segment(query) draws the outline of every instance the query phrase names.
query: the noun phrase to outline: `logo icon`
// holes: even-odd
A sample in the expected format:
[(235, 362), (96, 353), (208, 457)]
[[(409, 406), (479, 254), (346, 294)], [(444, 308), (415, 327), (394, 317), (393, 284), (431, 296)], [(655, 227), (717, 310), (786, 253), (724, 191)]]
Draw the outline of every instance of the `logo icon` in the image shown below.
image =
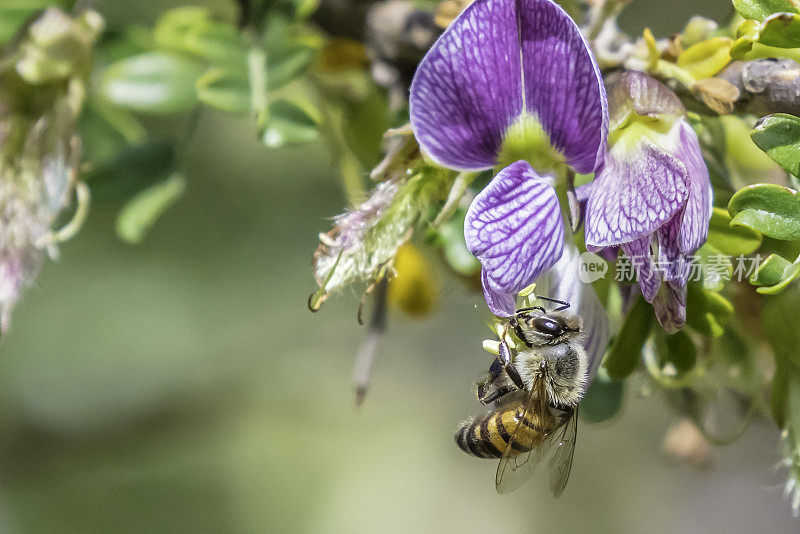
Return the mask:
[(579, 279), (584, 283), (589, 284), (601, 278), (604, 278), (609, 268), (607, 262), (598, 255), (588, 251), (581, 254), (580, 256)]

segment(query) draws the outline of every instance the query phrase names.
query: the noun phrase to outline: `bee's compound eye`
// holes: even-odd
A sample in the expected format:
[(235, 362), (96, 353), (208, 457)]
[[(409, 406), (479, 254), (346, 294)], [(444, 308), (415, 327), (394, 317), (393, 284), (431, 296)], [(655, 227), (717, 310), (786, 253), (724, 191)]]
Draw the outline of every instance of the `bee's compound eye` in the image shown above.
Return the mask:
[(555, 337), (559, 335), (563, 332), (564, 328), (563, 324), (559, 321), (555, 319), (547, 317), (538, 317), (533, 320), (531, 324), (533, 328), (542, 334)]

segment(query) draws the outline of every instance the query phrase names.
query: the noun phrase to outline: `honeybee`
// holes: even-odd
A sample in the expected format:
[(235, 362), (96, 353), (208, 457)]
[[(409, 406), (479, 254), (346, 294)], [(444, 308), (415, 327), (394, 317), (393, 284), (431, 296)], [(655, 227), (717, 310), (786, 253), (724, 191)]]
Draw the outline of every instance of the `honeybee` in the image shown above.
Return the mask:
[(458, 445), (465, 453), (481, 458), (500, 458), (495, 480), (498, 493), (503, 494), (516, 490), (532, 473), (536, 465), (548, 456), (549, 485), (555, 497), (559, 496), (565, 488), (571, 469), (577, 433), (577, 407), (585, 393), (589, 366), (587, 355), (582, 343), (582, 321), (579, 316), (563, 311), (570, 305), (561, 302), (562, 306), (551, 313), (538, 306), (518, 309), (507, 325), (517, 337), (522, 348), (514, 355), (505, 340), (501, 340), (499, 354), (490, 367), (487, 378), (478, 383), (477, 395), (480, 403), (494, 405), (491, 412), (464, 422), (455, 436)]

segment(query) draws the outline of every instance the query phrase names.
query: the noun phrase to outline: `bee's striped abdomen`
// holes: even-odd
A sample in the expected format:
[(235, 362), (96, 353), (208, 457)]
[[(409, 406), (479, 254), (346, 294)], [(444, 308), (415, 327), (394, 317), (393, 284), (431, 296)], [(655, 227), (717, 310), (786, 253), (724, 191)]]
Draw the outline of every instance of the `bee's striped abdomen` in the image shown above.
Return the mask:
[[(455, 436), (455, 440), (461, 449), (468, 454), (482, 458), (500, 458), (511, 440), (511, 433), (517, 429), (520, 413), (515, 409), (493, 412), (475, 419), (465, 422)], [(517, 453), (528, 452), (544, 438), (544, 434), (531, 413), (528, 413), (522, 421), (522, 426), (517, 432), (512, 446)]]

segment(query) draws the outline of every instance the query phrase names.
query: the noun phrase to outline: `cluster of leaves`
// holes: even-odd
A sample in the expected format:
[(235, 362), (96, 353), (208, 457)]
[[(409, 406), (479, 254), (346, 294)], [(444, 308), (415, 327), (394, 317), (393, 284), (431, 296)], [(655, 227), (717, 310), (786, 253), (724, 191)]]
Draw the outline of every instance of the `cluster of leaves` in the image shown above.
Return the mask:
[[(322, 137), (326, 141), (345, 180), (348, 195), (353, 202), (363, 199), (363, 175), (379, 161), (381, 133), (390, 127), (385, 97), (370, 79), (364, 45), (355, 41), (329, 37), (308, 20), (317, 6), (315, 2), (289, 0), (278, 2), (231, 3), (229, 13), (218, 14), (205, 7), (181, 7), (164, 12), (152, 27), (129, 26), (108, 28), (96, 49), (86, 101), (78, 126), (88, 170), (82, 177), (91, 187), (95, 200), (125, 201), (117, 222), (118, 237), (131, 244), (141, 241), (160, 214), (176, 202), (186, 187), (182, 167), (182, 147), (195, 131), (198, 114), (210, 109), (254, 119), (256, 136), (270, 149), (315, 141)], [(13, 54), (20, 37), (47, 7), (70, 9), (74, 1), (22, 0), (0, 7), (0, 43), (6, 55)], [(149, 139), (146, 117), (150, 115), (171, 116), (186, 127), (177, 141)]]
[[(187, 135), (191, 134), (201, 106), (241, 115), (250, 114), (257, 120), (259, 135), (268, 146), (275, 147), (316, 139), (320, 115), (301, 91), (293, 99), (277, 96), (311, 64), (321, 45), (321, 39), (302, 24), (310, 6), (289, 3), (245, 30), (228, 21), (216, 18), (208, 8), (192, 7), (177, 8), (164, 13), (151, 29), (128, 27), (108, 36), (100, 48), (94, 97), (85, 118), (90, 151), (98, 163), (87, 180), (94, 190), (117, 197), (133, 197), (120, 213), (117, 227), (119, 236), (127, 242), (139, 242), (159, 214), (175, 202), (184, 189), (178, 143), (150, 143), (138, 116), (149, 114), (189, 114)], [(115, 175), (123, 168), (123, 176)]]
[[(182, 116), (191, 136), (198, 113), (208, 109), (251, 118), (255, 135), (270, 149), (319, 140), (327, 144), (352, 207), (322, 241), (315, 257), (315, 276), (320, 287), (311, 304), (317, 308), (330, 292), (358, 281), (370, 286), (392, 274), (408, 269), (418, 281), (430, 276), (430, 269), (420, 267), (421, 257), (409, 252), (401, 263), (394, 258), (416, 231), (420, 242), (440, 250), (443, 265), (477, 288), (479, 265), (466, 249), (463, 236), (465, 205), (491, 176), (449, 172), (425, 160), (408, 131), (393, 131), (385, 140), (385, 158), (380, 161), (382, 133), (407, 122), (406, 108), (389, 109), (387, 94), (373, 81), (365, 43), (325, 32), (312, 18), (317, 7), (313, 0), (232, 2), (236, 16), (220, 16), (205, 7), (182, 7), (165, 12), (152, 27), (111, 28), (97, 46), (86, 105), (78, 126), (90, 169), (84, 177), (96, 198), (124, 199), (116, 230), (125, 242), (139, 242), (161, 213), (177, 200), (185, 188), (180, 143), (149, 140), (143, 115)], [(768, 114), (752, 111), (750, 96), (768, 91), (772, 79), (736, 81), (734, 61), (754, 62), (766, 57), (800, 61), (800, 7), (795, 0), (732, 0), (737, 13), (726, 26), (696, 16), (680, 33), (658, 41), (647, 28), (635, 41), (616, 30), (614, 20), (627, 2), (619, 0), (562, 3), (583, 26), (602, 70), (643, 70), (667, 83), (683, 101), (701, 142), (714, 186), (714, 208), (707, 242), (697, 253), (702, 276), (689, 283), (686, 330), (670, 336), (658, 328), (651, 309), (642, 299), (623, 298), (631, 287), (626, 281), (600, 280), (594, 286), (619, 330), (584, 402), (583, 416), (596, 421), (612, 417), (621, 406), (624, 381), (638, 368), (715, 442), (736, 436), (753, 412), (769, 413), (786, 435), (795, 459), (800, 446), (800, 295), (796, 283), (800, 270), (800, 117), (785, 112), (800, 102), (767, 100)], [(45, 6), (69, 7), (70, 1), (22, 0), (0, 10), (0, 45), (13, 50), (15, 39)], [(446, 24), (464, 3), (443, 2), (433, 18), (433, 5), (423, 8), (432, 23)], [(419, 283), (400, 298), (409, 310), (432, 289), (431, 283)], [(745, 283), (736, 283), (737, 257), (754, 263)], [(726, 426), (715, 417), (727, 408), (740, 415)], [(771, 390), (770, 406), (762, 405), (762, 392)], [(367, 188), (364, 178), (372, 168), (373, 187)], [(741, 400), (734, 409), (724, 403), (731, 397)], [(790, 466), (800, 475), (800, 461)]]
[[(759, 117), (748, 106), (749, 95), (770, 90), (768, 77), (738, 87), (726, 73), (738, 66), (732, 60), (751, 61), (768, 58), (797, 60), (800, 49), (800, 6), (789, 0), (732, 0), (738, 14), (725, 28), (707, 24), (698, 41), (699, 19), (693, 19), (684, 32), (658, 44), (648, 32), (618, 64), (627, 67), (640, 66), (671, 84), (693, 112), (689, 115), (703, 145), (715, 192), (715, 203), (707, 242), (697, 253), (701, 270), (700, 280), (690, 282), (687, 307), (687, 329), (669, 337), (658, 328), (646, 304), (640, 299), (631, 305), (608, 352), (598, 387), (606, 389), (631, 375), (642, 364), (652, 384), (664, 390), (679, 410), (691, 417), (711, 442), (723, 442), (737, 437), (753, 413), (771, 413), (787, 444), (786, 463), (790, 471), (789, 489), (799, 473), (797, 463), (800, 372), (796, 337), (800, 329), (800, 292), (795, 282), (800, 272), (800, 201), (798, 194), (800, 167), (800, 118), (783, 112)], [(795, 104), (791, 101), (769, 101), (768, 109), (782, 110)], [(743, 261), (754, 265), (739, 284)], [(771, 164), (752, 150), (754, 144), (770, 158)], [(791, 71), (784, 79), (798, 84), (797, 72)], [(770, 406), (762, 401), (764, 391), (770, 391)]]

